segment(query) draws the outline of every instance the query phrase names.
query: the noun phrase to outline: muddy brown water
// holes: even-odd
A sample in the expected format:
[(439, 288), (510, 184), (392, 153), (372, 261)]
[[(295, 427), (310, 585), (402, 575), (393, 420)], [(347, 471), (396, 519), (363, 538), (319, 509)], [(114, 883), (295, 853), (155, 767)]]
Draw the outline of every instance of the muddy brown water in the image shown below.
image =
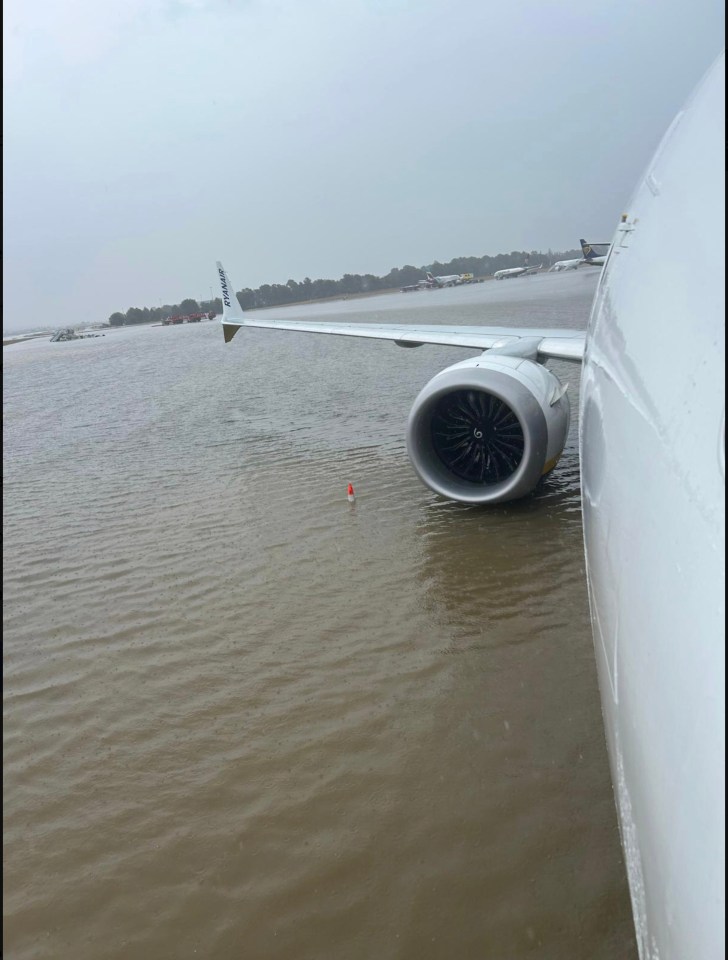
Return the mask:
[[(104, 338), (57, 344), (33, 340), (4, 351), (4, 720), (5, 956), (19, 960), (162, 958), (486, 958), (635, 958), (636, 952), (602, 723), (584, 578), (577, 450), (578, 365), (551, 364), (571, 384), (572, 428), (561, 465), (532, 497), (513, 505), (481, 510), (444, 502), (421, 485), (405, 457), (404, 428), (411, 402), (430, 376), (473, 351), (433, 347), (405, 351), (381, 342), (246, 330), (226, 347), (217, 323), (111, 331)], [(584, 327), (597, 277), (576, 273), (280, 310), (281, 317)]]

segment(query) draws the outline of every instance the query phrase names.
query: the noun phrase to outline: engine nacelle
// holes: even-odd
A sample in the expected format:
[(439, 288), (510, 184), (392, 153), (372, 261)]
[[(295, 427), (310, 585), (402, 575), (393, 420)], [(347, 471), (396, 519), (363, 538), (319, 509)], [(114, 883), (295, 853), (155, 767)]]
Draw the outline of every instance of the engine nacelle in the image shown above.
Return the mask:
[(472, 504), (498, 503), (519, 498), (531, 492), (542, 477), (553, 469), (563, 450), (569, 429), (570, 409), (565, 386), (545, 367), (529, 359), (491, 353), (457, 363), (435, 376), (418, 395), (410, 413), (407, 430), (407, 450), (415, 471), (426, 485), (446, 498)]

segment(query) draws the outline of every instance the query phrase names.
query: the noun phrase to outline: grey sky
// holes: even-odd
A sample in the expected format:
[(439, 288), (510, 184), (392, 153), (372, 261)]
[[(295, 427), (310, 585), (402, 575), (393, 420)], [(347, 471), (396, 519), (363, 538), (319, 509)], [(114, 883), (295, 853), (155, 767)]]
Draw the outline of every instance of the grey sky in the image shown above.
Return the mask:
[(356, 273), (385, 274), (391, 267), (520, 249), (572, 249), (580, 238), (608, 240), (652, 151), (671, 118), (723, 46), (724, 14), (719, 0), (636, 2), (550, 0), (396, 0), (229, 2), (218, 0), (9, 0), (5, 5), (4, 330), (106, 320), (112, 311), (209, 296), (219, 257), (237, 287)]

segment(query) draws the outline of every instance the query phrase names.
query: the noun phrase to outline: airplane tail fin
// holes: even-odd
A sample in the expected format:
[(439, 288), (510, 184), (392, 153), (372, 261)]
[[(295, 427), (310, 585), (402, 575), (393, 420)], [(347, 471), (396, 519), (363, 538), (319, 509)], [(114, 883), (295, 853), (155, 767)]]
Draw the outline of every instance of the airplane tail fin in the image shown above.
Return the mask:
[(243, 322), (243, 313), (233, 287), (221, 263), (218, 260), (216, 264), (220, 282), (223, 309), (222, 320), (224, 339), (226, 343), (231, 340)]
[(426, 275), (426, 279), (431, 282), (435, 282), (435, 279), (431, 272), (427, 270)]
[(589, 260), (593, 259), (596, 255), (591, 245), (588, 244), (584, 239), (580, 239), (580, 243), (582, 251), (583, 256), (585, 260)]

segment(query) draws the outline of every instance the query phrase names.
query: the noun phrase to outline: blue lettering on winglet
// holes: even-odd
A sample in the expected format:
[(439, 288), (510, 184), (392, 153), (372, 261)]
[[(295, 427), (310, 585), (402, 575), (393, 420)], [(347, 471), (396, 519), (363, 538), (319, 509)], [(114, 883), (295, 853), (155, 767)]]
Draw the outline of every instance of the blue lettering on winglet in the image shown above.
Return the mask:
[(220, 277), (224, 304), (229, 308), (231, 307), (231, 303), (230, 294), (228, 289), (226, 277), (222, 269), (218, 268), (218, 270)]

